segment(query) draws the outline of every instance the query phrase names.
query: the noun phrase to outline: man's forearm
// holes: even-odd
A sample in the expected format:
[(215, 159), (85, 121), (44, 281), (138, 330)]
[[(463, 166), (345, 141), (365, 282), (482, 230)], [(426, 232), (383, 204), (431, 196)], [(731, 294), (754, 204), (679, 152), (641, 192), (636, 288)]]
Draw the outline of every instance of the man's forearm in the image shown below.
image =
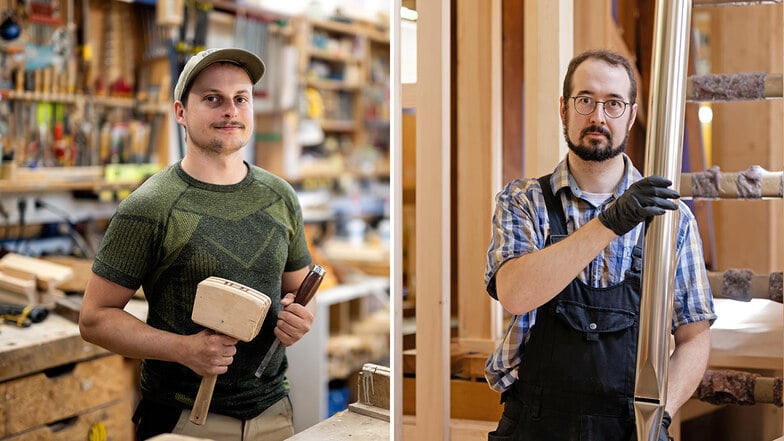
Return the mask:
[(521, 314), (532, 310), (546, 303), (562, 290), (617, 236), (597, 219), (594, 219), (584, 225), (564, 240), (533, 253), (509, 260), (498, 271), (496, 278), (498, 299), (506, 310), (513, 314)]
[(87, 318), (80, 323), (81, 334), (85, 340), (105, 348), (113, 352), (129, 358), (144, 359), (156, 359), (166, 361), (176, 361), (181, 342), (177, 341), (181, 336), (153, 328), (129, 313), (121, 309), (105, 307), (97, 311), (93, 317)]
[(700, 322), (683, 325), (699, 327), (695, 333), (689, 336), (688, 340), (679, 343), (676, 337), (676, 346), (669, 362), (667, 403), (665, 409), (669, 414), (674, 416), (677, 412), (691, 397), (702, 379), (707, 366), (710, 350), (710, 331), (706, 322)]

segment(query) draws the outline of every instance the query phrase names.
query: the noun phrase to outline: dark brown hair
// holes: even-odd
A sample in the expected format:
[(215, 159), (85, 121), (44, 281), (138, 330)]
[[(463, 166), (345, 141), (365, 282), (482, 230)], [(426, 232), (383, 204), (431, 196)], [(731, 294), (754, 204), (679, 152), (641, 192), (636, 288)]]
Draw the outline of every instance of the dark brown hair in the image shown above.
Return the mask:
[(608, 50), (589, 50), (574, 57), (570, 62), (564, 79), (563, 88), (563, 96), (565, 103), (571, 97), (572, 89), (572, 80), (574, 72), (578, 66), (588, 59), (597, 59), (605, 62), (613, 66), (622, 66), (626, 71), (630, 80), (630, 91), (629, 99), (631, 104), (636, 103), (637, 91), (637, 83), (635, 74), (630, 63), (626, 58), (619, 54)]

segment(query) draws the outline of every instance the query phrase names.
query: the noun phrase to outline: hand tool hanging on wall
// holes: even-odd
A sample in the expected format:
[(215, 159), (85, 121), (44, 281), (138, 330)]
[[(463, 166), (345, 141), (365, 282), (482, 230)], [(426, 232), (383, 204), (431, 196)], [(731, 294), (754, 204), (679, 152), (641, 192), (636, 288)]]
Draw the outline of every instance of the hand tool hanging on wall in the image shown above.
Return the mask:
[(90, 21), (89, 0), (81, 0), (82, 12), (81, 22), (82, 24), (80, 32), (81, 40), (81, 87), (83, 92), (87, 94), (92, 94), (94, 90), (95, 79), (93, 69), (93, 48), (90, 39)]
[(191, 46), (188, 37), (189, 19), (192, 1), (190, 0), (184, 0), (183, 5), (182, 24), (181, 22), (178, 33), (178, 40), (173, 43), (174, 54), (176, 60), (172, 72), (172, 78), (177, 78), (182, 71), (191, 51)]
[(12, 1), (8, 0), (7, 4), (7, 8), (3, 13), (3, 20), (0, 24), (0, 38), (7, 41), (12, 41), (18, 38), (21, 33), (21, 26), (12, 5)]
[(212, 8), (212, 4), (207, 2), (203, 2), (195, 1), (194, 6), (196, 16), (196, 20), (191, 53), (195, 54), (206, 49), (206, 44), (208, 21), (208, 13)]

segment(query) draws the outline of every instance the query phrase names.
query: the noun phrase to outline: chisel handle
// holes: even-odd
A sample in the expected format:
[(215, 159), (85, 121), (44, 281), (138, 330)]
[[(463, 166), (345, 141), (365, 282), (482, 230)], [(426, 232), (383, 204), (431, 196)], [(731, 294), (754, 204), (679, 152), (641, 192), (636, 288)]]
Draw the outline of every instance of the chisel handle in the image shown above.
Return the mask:
[(314, 265), (309, 272), (299, 287), (295, 296), (294, 302), (306, 306), (315, 294), (326, 272), (326, 271), (321, 265)]
[(216, 383), (217, 377), (216, 375), (208, 375), (203, 377), (189, 418), (191, 422), (197, 425), (202, 425), (205, 423), (211, 401)]

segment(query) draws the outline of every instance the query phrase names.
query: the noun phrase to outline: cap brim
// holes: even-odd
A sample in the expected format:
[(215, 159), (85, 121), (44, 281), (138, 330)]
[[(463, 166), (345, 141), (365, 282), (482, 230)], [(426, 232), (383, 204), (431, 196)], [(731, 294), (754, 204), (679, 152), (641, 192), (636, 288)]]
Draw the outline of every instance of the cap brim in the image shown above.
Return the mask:
[(254, 85), (263, 77), (266, 69), (262, 60), (255, 54), (246, 50), (237, 48), (224, 48), (220, 49), (211, 49), (195, 55), (190, 59), (184, 68), (175, 90), (175, 100), (181, 101), (182, 95), (196, 77), (205, 69), (211, 65), (218, 62), (227, 62), (235, 64), (245, 69)]

